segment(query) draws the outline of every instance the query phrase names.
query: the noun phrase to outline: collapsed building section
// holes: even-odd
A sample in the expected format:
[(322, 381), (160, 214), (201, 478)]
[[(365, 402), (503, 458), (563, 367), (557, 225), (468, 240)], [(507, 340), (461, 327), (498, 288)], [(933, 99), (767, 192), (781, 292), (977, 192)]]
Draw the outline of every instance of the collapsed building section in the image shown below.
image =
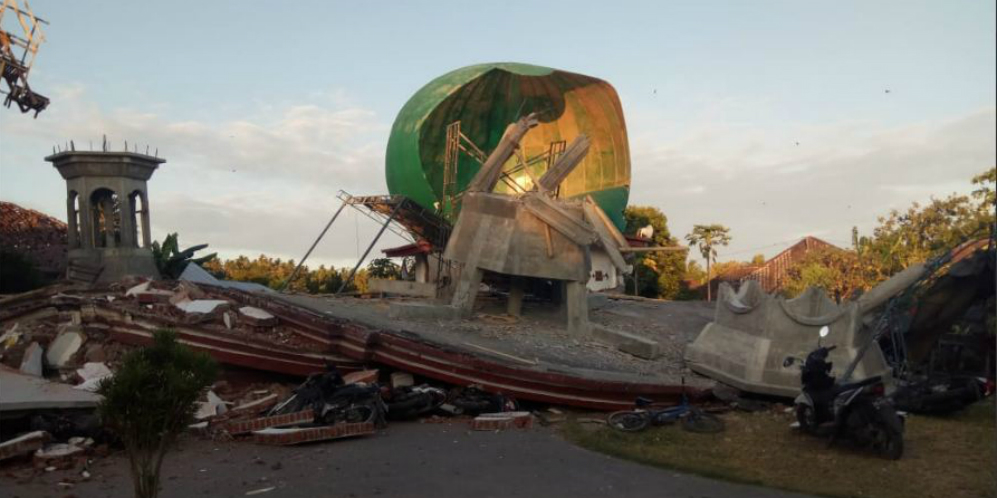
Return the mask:
[(968, 381), (973, 393), (949, 392), (955, 378), (992, 375), (993, 356), (986, 352), (985, 366), (974, 372), (939, 372), (943, 378), (933, 377), (931, 357), (939, 341), (962, 318), (975, 307), (993, 306), (996, 251), (993, 238), (967, 242), (947, 253), (926, 263), (913, 265), (855, 299), (836, 304), (819, 288), (808, 288), (800, 297), (789, 299), (765, 293), (757, 280), (746, 280), (737, 293), (726, 283), (722, 284), (714, 318), (686, 350), (685, 357), (692, 370), (749, 392), (794, 397), (799, 391), (799, 372), (797, 366), (782, 363), (787, 356), (803, 357), (816, 346), (817, 329), (826, 325), (831, 329), (823, 344), (837, 346), (829, 355), (840, 383), (880, 375), (894, 378), (898, 401), (904, 408), (932, 410), (923, 394), (934, 396), (940, 404), (952, 397), (973, 401), (982, 393), (974, 381)]
[(799, 367), (782, 365), (786, 356), (803, 357), (814, 348), (818, 329), (825, 325), (831, 329), (825, 342), (837, 346), (829, 358), (839, 370), (858, 360), (854, 373), (858, 379), (888, 374), (889, 366), (878, 346), (859, 357), (872, 332), (863, 328), (858, 303), (836, 304), (820, 289), (811, 287), (801, 296), (790, 300), (764, 293), (757, 281), (748, 280), (736, 294), (726, 282), (720, 285), (715, 320), (704, 328), (695, 342), (686, 349), (686, 359), (693, 370), (749, 392), (790, 397), (800, 392)]
[[(181, 343), (210, 354), (224, 364), (296, 376), (304, 376), (323, 371), (332, 364), (344, 372), (363, 370), (367, 365), (380, 365), (458, 386), (478, 385), (491, 392), (502, 393), (525, 400), (606, 410), (630, 407), (637, 395), (660, 399), (677, 399), (682, 391), (680, 379), (622, 369), (601, 370), (565, 364), (550, 355), (526, 363), (519, 357), (488, 348), (486, 352), (468, 345), (471, 338), (464, 334), (462, 342), (405, 328), (402, 323), (386, 324), (368, 318), (363, 322), (347, 319), (337, 312), (330, 313), (320, 298), (300, 299), (183, 282), (175, 283), (138, 284), (129, 289), (119, 286), (80, 292), (60, 285), (27, 294), (9, 297), (0, 302), (0, 326), (9, 331), (15, 328), (15, 349), (4, 349), (5, 360), (19, 364), (29, 345), (21, 334), (33, 330), (46, 350), (61, 336), (70, 333), (78, 337), (69, 356), (79, 361), (91, 346), (106, 350), (114, 344), (139, 346), (150, 344), (154, 330), (169, 328), (175, 330)], [(691, 381), (688, 390), (691, 395), (701, 393), (707, 384)], [(69, 330), (59, 326), (62, 320), (80, 323)]]

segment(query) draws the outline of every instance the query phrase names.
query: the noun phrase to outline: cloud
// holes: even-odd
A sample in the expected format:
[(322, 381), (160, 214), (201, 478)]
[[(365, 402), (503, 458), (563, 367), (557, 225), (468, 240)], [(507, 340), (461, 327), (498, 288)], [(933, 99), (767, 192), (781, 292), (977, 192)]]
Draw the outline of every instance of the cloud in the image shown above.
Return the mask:
[[(339, 205), (336, 195), (340, 188), (355, 194), (387, 194), (384, 179), (384, 151), (389, 127), (371, 111), (351, 103), (345, 93), (334, 89), (310, 97), (311, 103), (260, 106), (249, 116), (215, 122), (185, 119), (131, 109), (105, 110), (90, 99), (84, 87), (74, 85), (57, 89), (54, 101), (59, 103), (38, 119), (4, 119), (0, 167), (6, 180), (0, 196), (64, 218), (61, 179), (49, 168), (38, 168), (42, 155), (51, 152), (51, 145), (73, 139), (78, 149), (98, 148), (105, 133), (113, 150), (121, 150), (126, 139), (131, 149), (138, 142), (139, 152), (156, 152), (167, 160), (150, 181), (150, 200), (154, 238), (178, 231), (183, 245), (207, 243), (224, 256), (267, 254), (271, 256), (299, 259)], [(341, 265), (352, 264), (378, 228), (371, 221), (347, 211), (313, 255), (314, 262)], [(388, 235), (379, 247), (404, 243), (397, 237)]]
[[(721, 223), (732, 228), (733, 243), (719, 254), (741, 254), (755, 247), (770, 257), (786, 246), (770, 247), (774, 242), (791, 240), (806, 234), (820, 234), (835, 243), (848, 244), (853, 225), (866, 234), (875, 226), (877, 217), (916, 201), (971, 191), (970, 177), (997, 164), (995, 108), (989, 107), (947, 119), (889, 127), (871, 122), (843, 122), (808, 126), (762, 127), (751, 124), (700, 123), (680, 132), (670, 127), (658, 133), (644, 132), (631, 142), (633, 157), (631, 203), (656, 205), (668, 215), (673, 236), (682, 237), (694, 224)], [(705, 194), (691, 197), (693, 185), (702, 185)]]
[[(105, 132), (116, 149), (126, 140), (152, 144), (168, 161), (149, 182), (154, 237), (179, 231), (183, 244), (208, 243), (226, 257), (264, 254), (298, 260), (338, 206), (337, 190), (366, 194), (385, 193), (384, 154), (389, 127), (379, 116), (352, 101), (345, 92), (331, 88), (300, 102), (266, 103), (244, 116), (214, 121), (188, 119), (155, 112), (121, 109), (106, 110), (90, 99), (84, 86), (57, 88), (53, 107), (37, 119), (4, 119), (0, 150), (1, 197), (63, 218), (62, 180), (50, 168), (38, 167), (51, 145), (75, 138), (77, 149), (97, 145)], [(831, 242), (847, 246), (853, 225), (868, 234), (881, 214), (930, 197), (971, 190), (969, 178), (996, 163), (994, 107), (939, 120), (890, 126), (868, 121), (842, 121), (808, 125), (723, 119), (729, 103), (681, 126), (642, 119), (639, 130), (631, 129), (632, 172), (631, 203), (655, 205), (667, 213), (672, 234), (680, 239), (698, 223), (722, 223), (732, 228), (733, 242), (719, 254), (745, 259), (758, 251), (771, 256), (802, 235), (817, 234)], [(361, 215), (347, 210), (313, 254), (313, 261), (340, 266), (352, 264), (379, 228)], [(404, 242), (391, 234), (371, 252), (375, 258), (379, 249)]]

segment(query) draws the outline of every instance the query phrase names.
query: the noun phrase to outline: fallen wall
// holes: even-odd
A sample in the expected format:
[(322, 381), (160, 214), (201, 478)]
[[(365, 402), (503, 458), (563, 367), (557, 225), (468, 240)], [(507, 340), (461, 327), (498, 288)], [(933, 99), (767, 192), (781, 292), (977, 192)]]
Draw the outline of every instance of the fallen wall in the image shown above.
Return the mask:
[[(826, 325), (831, 331), (821, 344), (838, 347), (829, 354), (834, 366), (832, 374), (840, 376), (857, 356), (859, 351), (868, 340), (871, 330), (862, 326), (858, 303), (835, 304), (821, 289), (811, 288), (799, 297), (790, 300), (764, 293), (757, 281), (747, 281), (737, 293), (726, 283), (720, 286), (715, 318), (686, 350), (685, 359), (692, 370), (748, 392), (789, 397), (797, 395), (800, 390), (799, 364), (783, 366), (784, 359), (788, 356), (803, 358), (816, 347), (819, 329)], [(890, 369), (878, 344), (872, 344), (857, 366), (852, 377), (857, 380), (877, 375), (890, 376)]]

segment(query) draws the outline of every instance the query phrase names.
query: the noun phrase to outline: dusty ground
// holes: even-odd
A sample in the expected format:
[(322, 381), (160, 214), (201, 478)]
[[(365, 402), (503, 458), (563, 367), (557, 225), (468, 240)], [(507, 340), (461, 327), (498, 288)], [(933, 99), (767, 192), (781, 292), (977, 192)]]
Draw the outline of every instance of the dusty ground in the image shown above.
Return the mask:
[[(547, 429), (515, 430), (500, 432), (468, 432), (464, 423), (445, 424), (396, 423), (377, 436), (294, 447), (268, 447), (242, 442), (185, 441), (179, 451), (169, 455), (164, 465), (162, 497), (243, 497), (250, 491), (274, 487), (271, 491), (254, 495), (266, 498), (295, 497), (492, 497), (629, 497), (716, 498), (732, 496), (748, 498), (801, 496), (751, 486), (722, 482), (649, 467), (592, 452), (572, 445)], [(55, 471), (33, 476), (30, 470), (0, 469), (0, 495), (13, 498), (131, 497), (126, 461), (119, 455), (96, 462), (90, 481), (80, 481), (76, 471)], [(59, 481), (78, 480), (71, 489), (58, 486)]]
[(997, 430), (995, 426), (994, 400), (990, 399), (954, 416), (946, 417), (912, 416), (908, 421), (905, 437), (905, 454), (900, 461), (888, 461), (866, 450), (840, 445), (827, 449), (826, 440), (811, 437), (789, 428), (794, 416), (779, 409), (766, 412), (725, 414), (726, 432), (714, 435), (693, 434), (676, 427), (662, 427), (635, 434), (620, 433), (607, 428), (592, 430), (580, 424), (570, 424), (564, 428), (567, 438), (586, 447), (644, 463), (742, 482), (757, 483), (778, 488), (838, 497), (903, 498), (976, 498), (997, 496)]
[(590, 311), (590, 320), (595, 323), (658, 340), (664, 348), (665, 355), (655, 360), (643, 360), (594, 341), (573, 338), (564, 331), (564, 319), (551, 303), (525, 302), (522, 318), (514, 319), (505, 315), (504, 299), (479, 296), (475, 318), (462, 320), (394, 320), (388, 317), (389, 299), (328, 298), (299, 295), (284, 298), (292, 302), (325, 314), (354, 321), (378, 328), (414, 334), (428, 341), (488, 356), (488, 352), (474, 346), (496, 350), (552, 368), (560, 366), (641, 376), (668, 384), (678, 384), (684, 375), (690, 385), (706, 387), (712, 385), (712, 381), (693, 373), (685, 367), (682, 357), (684, 349), (713, 317), (715, 304), (697, 302), (641, 300), (637, 301), (612, 299)]

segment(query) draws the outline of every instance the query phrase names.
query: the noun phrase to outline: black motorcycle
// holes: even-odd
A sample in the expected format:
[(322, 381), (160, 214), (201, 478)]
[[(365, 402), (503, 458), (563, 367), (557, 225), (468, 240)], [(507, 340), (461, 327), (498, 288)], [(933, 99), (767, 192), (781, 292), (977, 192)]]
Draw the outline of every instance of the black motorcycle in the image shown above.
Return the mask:
[(390, 391), (390, 398), (387, 402), (387, 419), (392, 420), (412, 420), (432, 412), (440, 407), (447, 399), (447, 393), (444, 389), (424, 385), (419, 386), (408, 386), (396, 388)]
[(386, 424), (385, 419), (386, 407), (381, 397), (380, 386), (376, 383), (367, 384), (363, 383), (345, 384), (339, 372), (333, 367), (326, 372), (309, 376), (306, 381), (293, 391), (293, 396), (270, 411), (270, 415), (298, 412), (310, 408), (314, 411), (315, 423), (322, 424), (372, 422), (380, 428)]
[[(818, 338), (818, 347), (808, 355), (801, 368), (802, 393), (795, 399), (796, 417), (802, 430), (813, 435), (830, 436), (832, 443), (839, 438), (850, 439), (863, 446), (871, 446), (887, 458), (898, 459), (902, 456), (904, 423), (902, 418), (895, 409), (891, 400), (885, 396), (885, 385), (880, 375), (857, 382), (841, 384), (831, 375), (832, 363), (827, 360), (829, 353), (836, 348), (821, 346)], [(787, 356), (783, 365), (787, 368), (799, 359)], [(826, 337), (829, 332), (828, 326), (820, 328), (820, 338)]]

